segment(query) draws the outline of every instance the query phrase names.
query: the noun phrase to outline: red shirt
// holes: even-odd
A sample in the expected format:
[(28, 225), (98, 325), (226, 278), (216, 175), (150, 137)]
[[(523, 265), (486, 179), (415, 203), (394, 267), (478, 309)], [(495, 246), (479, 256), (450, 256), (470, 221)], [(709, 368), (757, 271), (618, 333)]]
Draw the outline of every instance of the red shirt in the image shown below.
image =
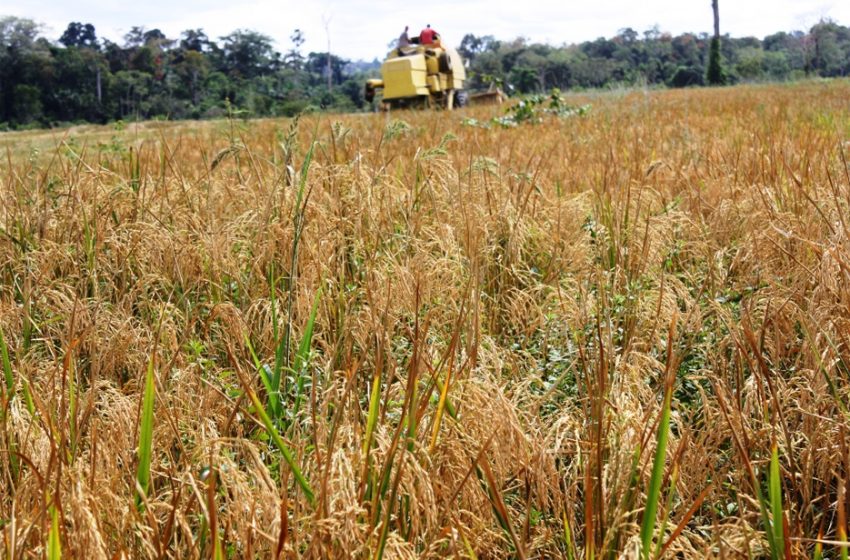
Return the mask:
[(426, 45), (434, 43), (438, 34), (436, 31), (430, 28), (424, 28), (420, 33), (420, 44)]

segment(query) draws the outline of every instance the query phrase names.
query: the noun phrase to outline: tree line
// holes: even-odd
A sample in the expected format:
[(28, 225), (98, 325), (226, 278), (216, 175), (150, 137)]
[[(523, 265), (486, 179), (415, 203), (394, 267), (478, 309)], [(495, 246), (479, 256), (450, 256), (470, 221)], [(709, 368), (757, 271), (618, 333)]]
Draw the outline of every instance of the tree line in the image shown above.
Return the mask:
[[(120, 44), (99, 37), (92, 23), (71, 22), (56, 41), (42, 36), (40, 25), (28, 18), (0, 17), (0, 129), (78, 122), (106, 122), (123, 119), (171, 118), (213, 118), (235, 113), (253, 116), (289, 116), (310, 108), (340, 111), (368, 110), (362, 95), (365, 78), (379, 75), (380, 61), (354, 62), (323, 52), (302, 53), (304, 34), (295, 29), (286, 52), (277, 52), (270, 37), (251, 30), (237, 30), (214, 41), (201, 29), (186, 30), (175, 40), (158, 30), (133, 27)], [(496, 84), (512, 94), (625, 85), (682, 87), (706, 84), (711, 35), (687, 33), (674, 36), (655, 27), (640, 33), (628, 27), (613, 37), (562, 46), (533, 43), (521, 38), (508, 41), (466, 34), (458, 49), (469, 65), (469, 89), (482, 89)], [(721, 36), (719, 44), (724, 82), (793, 80), (809, 77), (833, 77), (850, 75), (850, 29), (832, 21), (821, 21), (806, 32), (779, 32), (763, 38)]]
[(313, 52), (302, 54), (304, 35), (296, 29), (290, 38), (291, 47), (285, 54), (275, 50), (271, 37), (249, 30), (237, 30), (214, 41), (201, 29), (186, 30), (176, 39), (169, 38), (158, 29), (132, 28), (121, 45), (98, 37), (94, 25), (73, 21), (55, 42), (41, 36), (40, 25), (27, 18), (5, 17), (0, 20), (0, 128), (50, 125), (72, 122), (106, 122), (121, 119), (143, 119), (161, 117), (173, 119), (221, 117), (229, 112), (254, 116), (293, 115), (309, 107), (353, 112), (364, 105), (362, 87), (366, 65), (353, 64), (333, 54)]
[[(471, 61), (472, 87), (486, 87), (489, 82), (504, 86), (511, 92), (527, 93), (547, 91), (552, 88), (600, 88), (616, 85), (661, 85), (671, 87), (699, 86), (708, 83), (708, 62), (712, 37), (708, 33), (672, 35), (655, 27), (640, 33), (630, 28), (623, 29), (615, 36), (571, 45), (555, 46), (529, 42), (521, 38), (506, 42), (487, 36), (465, 35), (460, 46), (461, 55)], [(720, 58), (725, 83), (798, 80), (808, 77), (837, 77), (850, 75), (850, 28), (826, 20), (816, 24), (808, 31), (778, 32), (761, 39), (754, 37), (734, 38), (724, 34), (719, 40)]]

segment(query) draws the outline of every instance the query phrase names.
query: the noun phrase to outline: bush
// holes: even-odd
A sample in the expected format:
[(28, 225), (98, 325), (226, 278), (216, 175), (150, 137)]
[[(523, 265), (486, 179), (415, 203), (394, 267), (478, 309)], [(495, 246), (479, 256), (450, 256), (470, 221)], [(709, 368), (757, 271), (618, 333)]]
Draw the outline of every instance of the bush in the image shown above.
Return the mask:
[(672, 87), (680, 88), (698, 86), (704, 85), (703, 74), (697, 67), (691, 67), (679, 66), (671, 78), (669, 84)]
[(277, 105), (276, 113), (282, 116), (288, 117), (292, 117), (304, 111), (308, 107), (309, 103), (307, 100), (302, 100), (291, 100), (285, 101)]

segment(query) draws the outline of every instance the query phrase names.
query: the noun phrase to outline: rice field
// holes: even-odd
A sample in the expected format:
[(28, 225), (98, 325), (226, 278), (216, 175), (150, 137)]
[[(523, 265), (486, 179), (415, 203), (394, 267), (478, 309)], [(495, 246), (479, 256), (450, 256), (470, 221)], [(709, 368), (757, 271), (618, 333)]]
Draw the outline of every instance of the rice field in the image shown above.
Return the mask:
[(231, 120), (197, 123), (156, 122), (0, 135), (0, 539), (4, 558), (569, 558), (847, 558), (847, 483), (850, 476), (850, 80), (785, 85), (567, 95), (570, 104), (591, 106), (586, 113), (504, 128), (487, 122), (504, 109), (353, 115), (307, 115), (295, 120)]

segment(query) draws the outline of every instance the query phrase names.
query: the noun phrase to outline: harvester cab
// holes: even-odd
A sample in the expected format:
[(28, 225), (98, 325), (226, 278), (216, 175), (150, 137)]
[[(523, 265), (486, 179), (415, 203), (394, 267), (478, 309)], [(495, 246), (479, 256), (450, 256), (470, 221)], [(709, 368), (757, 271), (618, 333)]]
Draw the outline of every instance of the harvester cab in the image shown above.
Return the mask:
[(373, 100), (377, 91), (382, 89), (382, 101), (384, 109), (424, 107), (441, 107), (449, 110), (467, 105), (468, 97), (463, 89), (466, 76), (463, 60), (455, 49), (437, 42), (425, 45), (417, 43), (415, 37), (409, 46), (401, 46), (392, 50), (382, 64), (381, 71), (382, 78), (368, 80), (365, 87), (365, 98), (369, 103)]

